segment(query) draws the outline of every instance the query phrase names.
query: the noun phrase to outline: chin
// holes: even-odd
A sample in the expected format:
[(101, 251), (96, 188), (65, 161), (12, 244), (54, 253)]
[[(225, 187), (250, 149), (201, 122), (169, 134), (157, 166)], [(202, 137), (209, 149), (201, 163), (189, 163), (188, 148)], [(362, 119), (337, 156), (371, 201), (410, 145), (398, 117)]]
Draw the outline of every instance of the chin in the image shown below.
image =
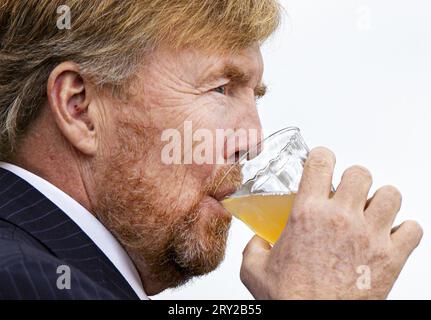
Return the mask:
[(178, 284), (182, 284), (193, 277), (204, 275), (215, 270), (220, 265), (224, 258), (229, 230), (232, 217), (214, 198), (208, 197), (204, 197), (196, 208), (197, 212), (195, 219), (186, 231), (177, 233), (180, 237), (176, 238), (173, 243), (173, 253), (175, 264), (175, 268), (181, 275), (178, 280)]

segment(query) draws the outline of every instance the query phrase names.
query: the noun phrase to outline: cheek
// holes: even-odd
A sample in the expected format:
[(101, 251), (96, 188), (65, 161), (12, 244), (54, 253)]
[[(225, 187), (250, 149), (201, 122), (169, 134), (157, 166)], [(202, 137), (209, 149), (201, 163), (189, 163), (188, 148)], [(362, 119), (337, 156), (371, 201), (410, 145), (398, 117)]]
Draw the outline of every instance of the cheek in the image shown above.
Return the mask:
[(188, 119), (193, 121), (194, 128), (205, 128), (215, 132), (218, 128), (226, 131), (231, 130), (254, 128), (258, 125), (258, 119), (256, 105), (253, 92), (252, 90), (245, 90), (234, 96), (226, 97), (216, 93), (208, 94), (197, 101), (197, 106), (190, 114)]
[(208, 93), (200, 96), (184, 97), (175, 101), (175, 105), (152, 110), (154, 117), (153, 119), (155, 123), (160, 123), (165, 128), (183, 128), (186, 121), (192, 123), (193, 129), (204, 128), (211, 130), (213, 129), (222, 128), (225, 126), (232, 127), (228, 124), (235, 121), (231, 118), (235, 115), (231, 113), (234, 109), (231, 100), (216, 93)]
[(153, 199), (163, 208), (167, 210), (175, 210), (180, 214), (187, 211), (201, 198), (206, 186), (211, 180), (213, 165), (190, 165), (176, 164), (168, 165), (160, 163), (160, 160), (155, 162), (145, 163), (145, 171), (143, 175), (146, 182), (153, 186), (152, 195)]

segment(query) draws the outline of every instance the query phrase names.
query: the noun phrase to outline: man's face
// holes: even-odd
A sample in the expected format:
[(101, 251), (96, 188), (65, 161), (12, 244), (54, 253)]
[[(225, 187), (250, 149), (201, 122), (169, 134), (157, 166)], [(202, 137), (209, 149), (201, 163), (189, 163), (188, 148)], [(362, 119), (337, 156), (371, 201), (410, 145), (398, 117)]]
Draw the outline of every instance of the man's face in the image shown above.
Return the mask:
[[(93, 171), (97, 191), (94, 200), (94, 210), (103, 223), (107, 225), (129, 252), (144, 279), (150, 277), (168, 286), (177, 286), (193, 276), (207, 273), (215, 269), (223, 259), (231, 216), (217, 201), (239, 183), (240, 178), (237, 170), (216, 189), (228, 167), (223, 161), (246, 151), (250, 142), (246, 136), (235, 140), (232, 133), (256, 131), (259, 138), (261, 129), (256, 107), (256, 95), (263, 95), (262, 83), (263, 63), (259, 47), (253, 46), (234, 55), (218, 55), (195, 49), (184, 49), (177, 51), (159, 49), (148, 57), (145, 64), (139, 72), (139, 79), (130, 87), (131, 97), (127, 102), (113, 102), (112, 98), (99, 101), (106, 111), (101, 142), (102, 150), (94, 162)], [(193, 140), (186, 132), (191, 127), (194, 133), (198, 129), (205, 129), (212, 135), (201, 141), (212, 154), (205, 163), (196, 163), (193, 153), (199, 141)], [(181, 153), (174, 163), (167, 163), (164, 158), (167, 144), (174, 141), (162, 138), (172, 130), (180, 133), (181, 141), (175, 140), (174, 144)], [(226, 137), (220, 140), (216, 138), (216, 129), (226, 129)], [(235, 148), (226, 148), (233, 138)]]

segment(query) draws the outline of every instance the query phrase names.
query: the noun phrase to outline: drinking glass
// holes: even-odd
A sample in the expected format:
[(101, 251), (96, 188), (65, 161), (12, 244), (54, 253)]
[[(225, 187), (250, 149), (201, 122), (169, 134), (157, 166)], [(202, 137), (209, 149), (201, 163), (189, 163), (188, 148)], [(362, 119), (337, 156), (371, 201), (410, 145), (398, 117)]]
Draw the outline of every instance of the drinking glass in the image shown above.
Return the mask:
[[(240, 158), (236, 164), (240, 169), (242, 182), (239, 188), (232, 194), (221, 201), (222, 205), (235, 217), (247, 224), (256, 234), (272, 244), (276, 242), (287, 223), (302, 175), (304, 166), (309, 150), (300, 133), (299, 129), (295, 127), (288, 127), (274, 133), (252, 148)], [(225, 174), (227, 178), (234, 166)]]

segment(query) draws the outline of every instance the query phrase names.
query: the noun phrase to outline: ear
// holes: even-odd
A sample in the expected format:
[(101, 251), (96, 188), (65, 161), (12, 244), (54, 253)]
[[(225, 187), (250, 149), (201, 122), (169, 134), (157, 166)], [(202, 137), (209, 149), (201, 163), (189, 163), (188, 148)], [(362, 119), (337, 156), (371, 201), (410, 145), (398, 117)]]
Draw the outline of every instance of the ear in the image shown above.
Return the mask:
[(87, 155), (95, 155), (97, 148), (97, 142), (94, 121), (93, 110), (90, 110), (91, 107), (89, 93), (86, 89), (86, 85), (80, 74), (80, 70), (78, 65), (72, 62), (63, 62), (52, 71), (49, 77), (47, 87), (47, 95), (50, 108), (58, 127), (66, 139), (79, 151)]

